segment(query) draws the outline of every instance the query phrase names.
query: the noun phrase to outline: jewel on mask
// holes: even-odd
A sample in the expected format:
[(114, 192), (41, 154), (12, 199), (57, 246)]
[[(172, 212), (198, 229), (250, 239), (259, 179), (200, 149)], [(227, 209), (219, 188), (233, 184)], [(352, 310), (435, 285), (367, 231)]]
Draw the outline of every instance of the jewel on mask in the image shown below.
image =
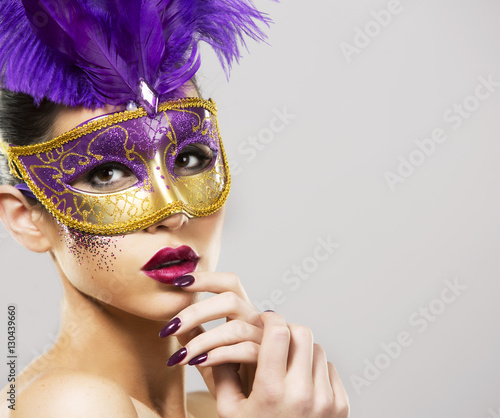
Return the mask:
[(147, 113), (150, 117), (154, 118), (158, 112), (158, 94), (150, 85), (145, 79), (141, 78), (140, 77), (138, 91), (139, 89), (139, 95), (138, 102), (143, 106)]

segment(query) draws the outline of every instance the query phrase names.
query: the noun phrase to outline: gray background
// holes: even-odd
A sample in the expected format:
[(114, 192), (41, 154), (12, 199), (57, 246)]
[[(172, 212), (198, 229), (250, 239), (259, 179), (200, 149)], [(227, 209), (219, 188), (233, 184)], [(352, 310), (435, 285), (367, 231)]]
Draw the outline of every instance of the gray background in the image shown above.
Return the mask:
[[(234, 66), (229, 84), (211, 53), (204, 50), (204, 66), (198, 77), (204, 94), (217, 100), (221, 132), (234, 170), (219, 270), (235, 272), (241, 277), (252, 300), (265, 310), (270, 304), (290, 321), (308, 325), (337, 368), (350, 396), (353, 417), (426, 417), (483, 418), (500, 416), (499, 333), (499, 209), (498, 187), (500, 176), (500, 86), (491, 87), (491, 93), (479, 86), (481, 77), (500, 83), (500, 1), (494, 0), (347, 1), (256, 3), (276, 21), (269, 32), (269, 45), (249, 43), (250, 55), (245, 53), (240, 66)], [(1, 227), (0, 238), (2, 287), (0, 307), (15, 302), (19, 312), (19, 343), (22, 367), (48, 347), (57, 333), (60, 290), (56, 273), (46, 255), (29, 254), (12, 240)], [(431, 155), (418, 159), (416, 140), (423, 140), (440, 127), (448, 139), (437, 145)], [(385, 177), (389, 171), (397, 175), (401, 156), (407, 160), (412, 154), (419, 165), (392, 190)], [(341, 50), (342, 42), (354, 46), (358, 28), (373, 35), (359, 51), (348, 58)], [(338, 246), (323, 262), (313, 259), (319, 240), (328, 238)], [(390, 6), (398, 11), (384, 28), (377, 25), (375, 15)], [(448, 120), (455, 104), (463, 104), (473, 111), (458, 122)], [(282, 280), (294, 266), (310, 271), (293, 285)], [(283, 126), (275, 123), (276, 111), (294, 115)], [(452, 302), (448, 293), (446, 281), (461, 284)], [(201, 381), (190, 371), (189, 389), (201, 388)], [(404, 348), (391, 344), (403, 333), (408, 340)], [(250, 162), (251, 138), (256, 138), (260, 145)], [(384, 344), (394, 348), (393, 359), (385, 355)], [(365, 379), (365, 385), (356, 387), (355, 379)], [(421, 309), (431, 310), (426, 320)], [(476, 90), (482, 99), (472, 98)]]

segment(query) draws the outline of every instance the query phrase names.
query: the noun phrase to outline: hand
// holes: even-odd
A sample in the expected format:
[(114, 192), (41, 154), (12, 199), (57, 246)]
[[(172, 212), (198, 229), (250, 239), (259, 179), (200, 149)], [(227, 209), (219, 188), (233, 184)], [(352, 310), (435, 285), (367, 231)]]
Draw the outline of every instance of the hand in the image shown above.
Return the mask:
[(236, 369), (233, 365), (223, 365), (214, 367), (213, 372), (215, 383), (218, 414), (222, 418), (254, 418), (274, 418), (278, 417), (295, 418), (314, 417), (345, 418), (349, 417), (349, 405), (347, 395), (333, 364), (327, 362), (324, 350), (318, 345), (313, 343), (312, 334), (309, 329), (296, 325), (287, 325), (281, 316), (273, 312), (265, 312), (261, 316), (264, 327), (263, 337), (260, 347), (256, 372), (252, 392), (247, 397)]
[[(216, 295), (187, 307), (177, 314), (175, 321), (180, 320), (180, 326), (176, 331), (169, 334), (175, 336), (184, 347), (186, 354), (184, 358), (175, 364), (185, 365), (193, 359), (204, 360), (197, 366), (214, 398), (215, 388), (212, 375), (212, 366), (230, 363), (240, 364), (239, 373), (245, 393), (250, 393), (254, 376), (259, 347), (262, 337), (262, 330), (263, 326), (259, 312), (251, 303), (237, 276), (231, 273), (196, 272), (190, 274), (194, 279), (194, 283), (182, 287), (187, 292), (210, 292)], [(221, 318), (228, 318), (226, 323), (206, 332), (201, 325), (205, 322)]]
[[(183, 365), (196, 358), (205, 360), (197, 366), (212, 394), (216, 398), (220, 417), (281, 417), (324, 417), (346, 418), (349, 410), (347, 396), (333, 365), (327, 362), (323, 349), (313, 342), (310, 329), (296, 325), (287, 325), (279, 315), (274, 313), (265, 313), (261, 315), (249, 300), (237, 276), (231, 273), (213, 273), (197, 272), (192, 274), (195, 282), (183, 288), (191, 292), (211, 292), (217, 295), (184, 308), (176, 317), (180, 322), (180, 328), (168, 335), (174, 335), (184, 347), (185, 354), (181, 361), (174, 363)], [(202, 328), (201, 323), (224, 317), (228, 319), (226, 323), (206, 332)], [(279, 328), (285, 333), (288, 343), (275, 345), (273, 335)], [(286, 366), (283, 376), (275, 372), (283, 365), (273, 359), (272, 351)], [(274, 389), (281, 387), (279, 395)], [(256, 372), (261, 375), (259, 380), (256, 376)], [(273, 375), (274, 379), (268, 380)]]

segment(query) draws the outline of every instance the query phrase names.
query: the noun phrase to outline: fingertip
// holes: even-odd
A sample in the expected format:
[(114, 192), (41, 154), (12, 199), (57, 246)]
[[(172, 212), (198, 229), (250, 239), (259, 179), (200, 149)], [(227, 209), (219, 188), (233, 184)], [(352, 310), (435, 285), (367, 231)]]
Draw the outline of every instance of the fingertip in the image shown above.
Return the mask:
[(195, 280), (194, 276), (189, 274), (190, 275), (185, 275), (177, 278), (174, 280), (172, 284), (177, 287), (181, 287), (184, 288), (192, 285), (195, 281)]
[(269, 324), (282, 324), (286, 323), (283, 316), (276, 312), (271, 310), (263, 311), (260, 315), (261, 322), (264, 324), (266, 322)]
[(164, 338), (169, 336), (175, 333), (180, 328), (181, 324), (181, 319), (177, 317), (173, 319), (159, 332), (159, 338)]
[(200, 365), (205, 362), (208, 358), (208, 354), (207, 353), (203, 353), (199, 355), (192, 358), (188, 363), (188, 365), (192, 366), (196, 365)]

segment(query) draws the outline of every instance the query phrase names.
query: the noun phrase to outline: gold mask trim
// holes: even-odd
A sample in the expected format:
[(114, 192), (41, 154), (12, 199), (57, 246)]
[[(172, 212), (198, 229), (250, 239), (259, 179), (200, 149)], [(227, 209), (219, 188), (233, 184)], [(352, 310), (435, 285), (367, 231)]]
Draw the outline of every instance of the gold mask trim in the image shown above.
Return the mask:
[[(57, 206), (66, 206), (51, 199), (34, 183), (25, 166), (20, 160), (19, 156), (32, 156), (53, 151), (70, 142), (92, 133), (118, 124), (122, 122), (147, 116), (146, 111), (142, 108), (132, 111), (118, 112), (86, 123), (51, 140), (41, 143), (24, 146), (7, 146), (3, 144), (4, 153), (8, 156), (11, 173), (26, 182), (29, 187), (37, 198), (57, 220), (70, 227), (92, 234), (107, 235), (126, 234), (149, 226), (174, 213), (183, 213), (190, 217), (206, 216), (215, 212), (223, 206), (230, 190), (231, 180), (227, 158), (221, 138), (217, 118), (217, 109), (213, 100), (206, 100), (199, 98), (185, 98), (164, 103), (159, 106), (158, 112), (191, 108), (202, 108), (208, 110), (214, 117), (216, 131), (220, 152), (216, 165), (222, 165), (224, 172), (223, 188), (216, 201), (208, 205), (193, 205), (180, 200), (174, 201), (148, 215), (137, 218), (131, 215), (131, 220), (109, 224), (98, 224), (75, 219), (76, 212), (66, 213)], [(186, 190), (197, 186), (196, 182), (198, 178), (207, 174), (203, 172), (195, 175), (186, 177), (181, 186)], [(115, 192), (101, 195), (118, 195), (122, 192)], [(95, 214), (98, 218), (102, 213), (96, 212)], [(87, 195), (100, 195), (95, 193), (87, 193)], [(211, 177), (221, 175), (217, 172)], [(133, 195), (130, 200), (136, 201)], [(74, 206), (78, 206), (75, 199)], [(213, 170), (218, 171), (214, 165)]]

